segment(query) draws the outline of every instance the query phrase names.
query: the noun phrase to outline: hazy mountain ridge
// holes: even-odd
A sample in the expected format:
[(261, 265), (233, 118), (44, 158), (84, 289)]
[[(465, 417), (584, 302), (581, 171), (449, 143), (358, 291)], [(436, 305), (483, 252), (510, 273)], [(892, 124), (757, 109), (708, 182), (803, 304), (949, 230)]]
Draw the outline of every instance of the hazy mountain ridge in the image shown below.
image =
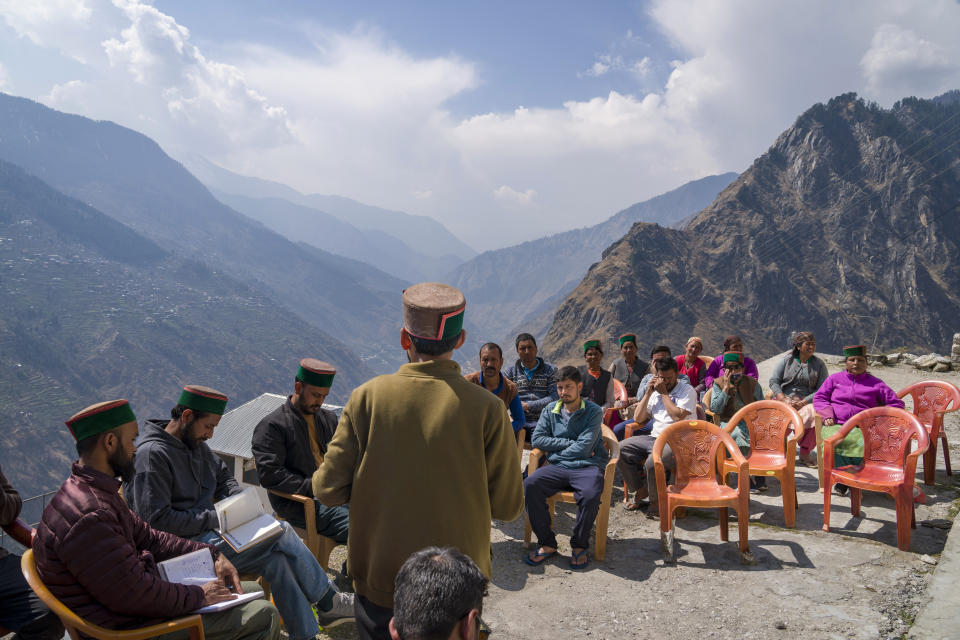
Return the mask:
[(284, 184), (260, 178), (241, 175), (222, 168), (200, 156), (192, 155), (183, 158), (183, 162), (198, 179), (210, 188), (219, 192), (254, 199), (277, 198), (333, 216), (359, 230), (385, 233), (397, 239), (414, 252), (427, 258), (440, 258), (458, 263), (477, 255), (475, 251), (433, 218), (380, 208), (336, 195), (304, 194)]
[(25, 496), (55, 488), (67, 473), (76, 452), (63, 420), (87, 404), (116, 397), (128, 397), (140, 418), (163, 417), (175, 401), (178, 388), (189, 382), (211, 385), (228, 394), (233, 407), (265, 391), (286, 392), (290, 388), (297, 360), (313, 348), (342, 367), (333, 391), (334, 400), (344, 400), (351, 389), (374, 374), (348, 348), (291, 314), (277, 314), (277, 303), (224, 273), (215, 273), (201, 263), (176, 256), (109, 217), (57, 191), (13, 165), (0, 161), (0, 305), (3, 309), (0, 326), (0, 464)]
[(188, 256), (242, 279), (281, 303), (280, 313), (294, 313), (349, 345), (367, 357), (376, 359), (375, 369), (390, 370), (400, 359), (382, 360), (369, 345), (396, 333), (396, 312), (404, 282), (366, 264), (295, 244), (217, 201), (202, 184), (147, 137), (113, 123), (97, 122), (78, 116), (61, 113), (24, 99), (0, 94), (0, 158), (19, 165), (60, 191), (84, 201), (176, 254)]
[[(614, 245), (558, 310), (546, 340), (548, 356), (560, 361), (580, 360), (578, 345), (588, 336), (599, 336), (610, 343), (622, 330), (638, 331), (643, 345), (664, 341), (678, 347), (692, 334), (704, 336), (706, 353), (717, 353), (724, 335), (737, 331), (746, 339), (748, 352), (760, 358), (784, 350), (790, 333), (801, 328), (815, 331), (821, 351), (835, 352), (846, 343), (877, 341), (877, 348), (910, 347), (931, 352), (948, 344), (960, 312), (960, 228), (956, 224), (960, 195), (959, 102), (905, 99), (887, 111), (846, 94), (808, 109), (760, 158), (682, 231), (640, 224)], [(670, 261), (650, 261), (648, 255), (671, 255)]]

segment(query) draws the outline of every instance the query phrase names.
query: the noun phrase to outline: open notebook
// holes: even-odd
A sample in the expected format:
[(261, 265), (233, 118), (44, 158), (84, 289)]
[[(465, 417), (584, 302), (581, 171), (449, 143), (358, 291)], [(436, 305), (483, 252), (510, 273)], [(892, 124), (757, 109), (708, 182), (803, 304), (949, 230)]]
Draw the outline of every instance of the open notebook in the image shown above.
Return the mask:
[[(189, 585), (200, 586), (217, 579), (213, 559), (209, 550), (205, 548), (158, 563), (157, 567), (162, 578), (166, 581)], [(263, 591), (255, 591), (238, 595), (234, 599), (202, 607), (192, 613), (209, 613), (224, 610), (263, 596)]]
[(254, 488), (248, 487), (241, 492), (215, 503), (219, 523), (218, 534), (238, 553), (263, 541), (282, 533), (282, 526), (273, 516), (265, 512)]

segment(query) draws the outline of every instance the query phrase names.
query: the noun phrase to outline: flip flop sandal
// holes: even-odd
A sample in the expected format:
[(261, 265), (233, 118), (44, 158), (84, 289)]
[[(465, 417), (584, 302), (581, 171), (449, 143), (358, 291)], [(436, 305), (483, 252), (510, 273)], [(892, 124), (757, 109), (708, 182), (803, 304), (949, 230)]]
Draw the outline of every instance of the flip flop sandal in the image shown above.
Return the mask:
[[(524, 562), (530, 566), (539, 566), (558, 553), (556, 550), (546, 553), (540, 553), (538, 548), (537, 552), (533, 552), (524, 556)], [(534, 560), (531, 556), (540, 556), (540, 560)]]
[(623, 509), (627, 511), (639, 511), (641, 508), (641, 503), (637, 501), (633, 501), (631, 502), (623, 502), (622, 505)]
[(574, 561), (586, 556), (587, 556), (587, 549), (583, 549), (578, 552), (573, 552), (570, 560), (569, 565), (572, 570), (583, 570), (589, 565), (590, 561), (589, 557), (586, 558), (586, 562), (579, 564), (575, 564)]

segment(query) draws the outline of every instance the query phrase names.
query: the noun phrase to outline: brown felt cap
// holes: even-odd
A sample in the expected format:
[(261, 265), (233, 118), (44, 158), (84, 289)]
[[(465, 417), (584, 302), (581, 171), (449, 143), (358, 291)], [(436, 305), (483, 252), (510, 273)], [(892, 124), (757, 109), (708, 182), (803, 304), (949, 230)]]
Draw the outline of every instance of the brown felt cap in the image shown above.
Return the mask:
[(463, 295), (457, 288), (441, 283), (429, 282), (414, 285), (405, 290), (402, 297), (403, 304), (404, 326), (408, 333), (416, 337), (431, 340), (439, 340), (459, 335), (462, 327), (465, 299)]

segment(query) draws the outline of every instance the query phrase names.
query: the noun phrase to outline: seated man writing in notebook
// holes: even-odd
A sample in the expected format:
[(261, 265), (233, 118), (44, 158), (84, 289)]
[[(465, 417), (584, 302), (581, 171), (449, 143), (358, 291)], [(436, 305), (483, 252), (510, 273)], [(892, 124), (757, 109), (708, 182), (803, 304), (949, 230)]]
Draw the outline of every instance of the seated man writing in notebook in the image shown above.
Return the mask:
[[(33, 546), (37, 570), (42, 581), (63, 604), (86, 621), (111, 629), (132, 629), (158, 623), (166, 619), (184, 616), (202, 607), (235, 599), (235, 593), (260, 590), (256, 583), (240, 583), (236, 569), (216, 547), (153, 529), (131, 512), (119, 494), (118, 476), (128, 479), (133, 476), (137, 421), (126, 399), (95, 404), (72, 416), (66, 423), (77, 442), (79, 461), (73, 464), (72, 472), (45, 509)], [(223, 611), (203, 615), (204, 636), (211, 640), (280, 640), (280, 622), (275, 608), (264, 599), (256, 599)], [(217, 578), (199, 586), (168, 582), (161, 577), (156, 564), (197, 550), (211, 553)], [(163, 637), (185, 639), (189, 632), (185, 630)]]
[[(137, 441), (138, 453), (135, 460), (136, 474), (123, 488), (131, 508), (155, 528), (216, 546), (241, 572), (262, 575), (269, 583), (277, 606), (292, 640), (312, 639), (318, 632), (317, 621), (327, 628), (353, 617), (352, 594), (341, 594), (333, 586), (315, 558), (288, 523), (281, 523), (282, 533), (239, 553), (235, 552), (216, 530), (220, 526), (214, 502), (240, 492), (240, 487), (223, 462), (206, 444), (225, 410), (228, 397), (212, 389), (188, 384), (183, 390), (169, 420), (149, 420)], [(312, 606), (315, 602), (318, 616), (313, 615)]]

